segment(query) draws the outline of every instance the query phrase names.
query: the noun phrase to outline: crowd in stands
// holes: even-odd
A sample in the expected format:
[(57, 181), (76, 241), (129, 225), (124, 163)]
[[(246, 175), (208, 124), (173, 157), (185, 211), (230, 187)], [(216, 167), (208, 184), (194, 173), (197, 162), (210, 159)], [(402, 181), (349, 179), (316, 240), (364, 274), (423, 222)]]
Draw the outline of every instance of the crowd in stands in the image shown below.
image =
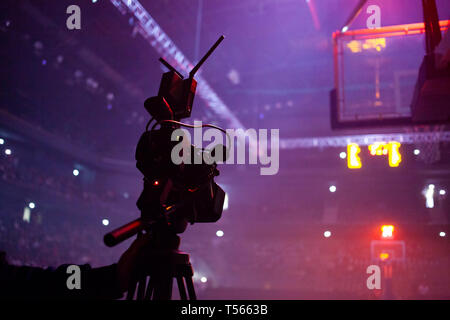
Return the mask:
[[(326, 298), (378, 299), (382, 297), (382, 290), (368, 290), (366, 283), (368, 276), (366, 270), (369, 265), (376, 264), (370, 257), (370, 243), (353, 240), (323, 240), (280, 238), (275, 240), (255, 239), (251, 241), (235, 238), (217, 242), (213, 238), (210, 242), (200, 238), (183, 241), (182, 249), (190, 253), (195, 271), (209, 278), (208, 285), (217, 288), (252, 288), (267, 292), (285, 290), (298, 292), (297, 299), (307, 299), (321, 294)], [(101, 239), (107, 229), (91, 223), (70, 217), (55, 219), (45, 216), (39, 217), (33, 216), (30, 222), (23, 221), (18, 213), (14, 216), (6, 212), (2, 212), (0, 218), (0, 250), (6, 251), (10, 263), (40, 266), (56, 266), (66, 263), (90, 264), (94, 266), (101, 266), (116, 262), (129, 243), (124, 243), (114, 248), (106, 248)], [(450, 258), (448, 254), (448, 244), (443, 245), (441, 239), (427, 240), (414, 239), (416, 241), (406, 241), (406, 257), (404, 261), (393, 263), (393, 278), (392, 282), (394, 299), (416, 299), (449, 298), (450, 276), (448, 272), (450, 265)]]
[(19, 167), (19, 159), (13, 155), (0, 157), (0, 179), (4, 182), (22, 187), (40, 189), (44, 189), (48, 192), (56, 195), (68, 201), (81, 200), (87, 203), (93, 203), (97, 204), (108, 203), (122, 199), (117, 193), (111, 190), (99, 190), (95, 192), (89, 191), (82, 187), (80, 183), (73, 177), (69, 176), (60, 176), (54, 173), (48, 173), (36, 167), (22, 166)]
[[(370, 251), (370, 240), (363, 240), (349, 236), (345, 239), (325, 238), (316, 239), (303, 235), (296, 237), (281, 234), (277, 237), (267, 238), (262, 236), (245, 238), (245, 235), (206, 239), (200, 234), (183, 242), (182, 248), (191, 254), (193, 265), (198, 274), (208, 276), (208, 286), (218, 288), (251, 288), (267, 292), (277, 292), (287, 290), (299, 292), (297, 296), (289, 296), (300, 299), (312, 297), (341, 298), (376, 299), (382, 297), (381, 290), (368, 290), (366, 283), (368, 266), (374, 264)], [(1, 204), (9, 200), (3, 197), (0, 202), (0, 250), (6, 251), (9, 262), (17, 265), (54, 266), (67, 263), (81, 264), (88, 263), (94, 266), (108, 265), (117, 261), (130, 242), (124, 243), (114, 248), (106, 248), (102, 240), (103, 234), (110, 230), (101, 225), (99, 220), (89, 219), (89, 213), (78, 216), (67, 213), (62, 215), (54, 208), (41, 213), (33, 212), (29, 222), (23, 220), (21, 210), (11, 210)], [(432, 238), (417, 237), (405, 240), (406, 254), (404, 261), (392, 263), (393, 273), (392, 279), (393, 297), (400, 299), (450, 298), (450, 260), (448, 239), (438, 237)], [(82, 201), (90, 204), (115, 203), (119, 197), (117, 193), (110, 191), (88, 191), (75, 179), (69, 175), (64, 177), (32, 166), (21, 165), (17, 157), (11, 155), (0, 157), (0, 181), (17, 187), (38, 189), (69, 203)], [(286, 296), (281, 294), (271, 298), (282, 298)]]

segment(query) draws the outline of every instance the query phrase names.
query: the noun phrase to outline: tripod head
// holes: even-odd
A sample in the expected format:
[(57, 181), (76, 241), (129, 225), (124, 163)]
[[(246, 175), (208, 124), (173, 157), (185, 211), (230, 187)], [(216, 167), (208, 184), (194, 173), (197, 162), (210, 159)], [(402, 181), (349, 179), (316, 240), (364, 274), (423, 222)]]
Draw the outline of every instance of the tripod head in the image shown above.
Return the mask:
[[(193, 160), (188, 163), (174, 164), (171, 158), (171, 153), (176, 144), (181, 142), (171, 140), (173, 131), (180, 128), (180, 119), (190, 117), (197, 84), (194, 75), (209, 56), (225, 37), (221, 36), (206, 54), (192, 70), (187, 79), (166, 61), (162, 58), (158, 59), (169, 69), (162, 77), (158, 95), (147, 99), (144, 103), (144, 107), (152, 117), (147, 125), (146, 130), (140, 137), (135, 154), (137, 168), (144, 176), (144, 188), (137, 202), (137, 206), (141, 212), (141, 217), (104, 235), (104, 241), (107, 246), (113, 246), (142, 231), (151, 232), (167, 239), (173, 239), (176, 234), (184, 232), (188, 223), (203, 222), (215, 222), (221, 217), (225, 196), (225, 192), (214, 181), (214, 177), (220, 175), (216, 163), (209, 164), (205, 163), (195, 164)], [(190, 157), (209, 152), (195, 146), (190, 145)], [(155, 119), (155, 125), (148, 131), (148, 126)], [(161, 127), (156, 130), (158, 123)]]

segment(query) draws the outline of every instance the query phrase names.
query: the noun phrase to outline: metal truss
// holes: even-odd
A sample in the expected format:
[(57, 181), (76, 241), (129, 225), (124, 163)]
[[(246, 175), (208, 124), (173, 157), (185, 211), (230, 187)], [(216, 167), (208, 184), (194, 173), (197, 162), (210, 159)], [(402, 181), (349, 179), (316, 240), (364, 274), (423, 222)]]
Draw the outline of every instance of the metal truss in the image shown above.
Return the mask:
[[(129, 12), (133, 14), (139, 23), (136, 30), (139, 33), (147, 40), (154, 49), (164, 57), (163, 58), (178, 69), (188, 73), (194, 66), (170, 38), (162, 29), (155, 20), (137, 0), (110, 0), (113, 5), (123, 14)], [(230, 128), (245, 128), (242, 124), (226, 105), (203, 77), (199, 73), (196, 77), (197, 83), (197, 92), (211, 110), (218, 115), (221, 120), (225, 120)]]
[(280, 140), (280, 149), (313, 148), (340, 147), (345, 147), (350, 143), (356, 143), (359, 145), (369, 145), (375, 142), (390, 141), (396, 141), (405, 144), (418, 144), (425, 143), (450, 142), (450, 131), (445, 131), (441, 132), (423, 132), (403, 133), (381, 134), (352, 135), (344, 136), (336, 136), (309, 138), (296, 138)]

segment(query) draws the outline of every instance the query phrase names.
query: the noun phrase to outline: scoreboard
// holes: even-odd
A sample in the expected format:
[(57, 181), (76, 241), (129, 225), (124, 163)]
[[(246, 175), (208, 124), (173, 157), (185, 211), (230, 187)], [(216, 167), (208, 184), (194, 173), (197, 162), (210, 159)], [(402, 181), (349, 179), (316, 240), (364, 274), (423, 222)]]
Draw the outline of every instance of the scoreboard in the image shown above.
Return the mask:
[[(385, 157), (389, 167), (398, 167), (402, 160), (400, 149), (401, 145), (399, 142), (393, 141), (387, 142), (376, 142), (369, 145), (367, 150), (365, 150), (370, 156), (379, 157)], [(349, 169), (359, 169), (363, 166), (361, 158), (361, 154), (364, 150), (356, 143), (349, 143), (347, 146), (347, 165)]]

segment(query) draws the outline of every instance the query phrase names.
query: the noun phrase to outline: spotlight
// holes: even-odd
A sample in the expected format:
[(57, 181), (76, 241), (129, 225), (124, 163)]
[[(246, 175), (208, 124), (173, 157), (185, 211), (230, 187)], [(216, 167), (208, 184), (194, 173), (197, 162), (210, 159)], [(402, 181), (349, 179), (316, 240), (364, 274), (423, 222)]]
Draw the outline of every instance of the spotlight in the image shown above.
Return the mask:
[(5, 141), (3, 138), (0, 138), (0, 145), (3, 145)]
[(329, 238), (331, 236), (331, 232), (327, 230), (327, 231), (324, 232), (324, 236), (325, 238)]
[(74, 169), (73, 171), (73, 175), (76, 176), (78, 176), (80, 172), (78, 171), (80, 170)]
[(11, 155), (12, 153), (11, 149), (5, 149), (4, 153), (7, 155)]
[(109, 220), (108, 219), (104, 219), (103, 218), (102, 223), (104, 226), (108, 226), (109, 224)]
[(441, 237), (445, 237), (446, 235), (446, 233), (442, 231), (439, 233), (440, 238)]
[(28, 205), (30, 209), (34, 209), (36, 206), (34, 202), (30, 202)]
[(445, 195), (446, 193), (447, 192), (443, 189), (442, 188), (439, 192), (440, 195)]
[(216, 233), (216, 236), (219, 237), (223, 237), (224, 236), (224, 232), (222, 230), (218, 230)]
[(435, 186), (434, 184), (430, 184), (424, 191), (423, 193), (426, 199), (426, 208), (434, 208), (434, 194)]
[(227, 210), (229, 205), (228, 203), (229, 203), (228, 193), (225, 193), (224, 203), (223, 206), (223, 210)]
[(347, 31), (348, 31), (348, 26), (344, 26), (341, 31), (344, 33)]
[(336, 186), (332, 185), (329, 187), (329, 191), (332, 193), (336, 192), (337, 189)]
[(420, 150), (418, 149), (414, 149), (414, 155), (419, 155), (420, 154)]
[(345, 159), (347, 155), (346, 152), (341, 152), (339, 155), (341, 159)]
[(205, 277), (201, 277), (200, 281), (203, 283), (206, 283), (207, 282), (207, 278)]

